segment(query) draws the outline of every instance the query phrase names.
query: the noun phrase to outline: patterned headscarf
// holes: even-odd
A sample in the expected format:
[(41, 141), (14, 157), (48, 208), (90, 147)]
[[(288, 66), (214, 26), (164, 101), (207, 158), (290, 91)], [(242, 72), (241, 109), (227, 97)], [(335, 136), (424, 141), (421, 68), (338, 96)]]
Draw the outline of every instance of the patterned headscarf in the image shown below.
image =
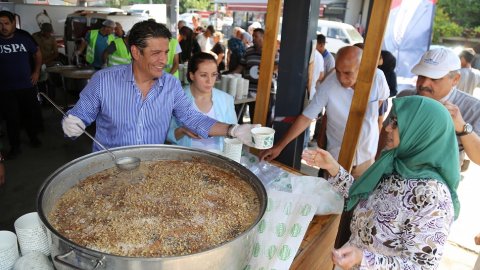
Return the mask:
[(455, 220), (458, 216), (460, 207), (456, 192), (460, 178), (459, 154), (457, 141), (453, 122), (447, 109), (440, 103), (430, 98), (418, 96), (394, 98), (392, 110), (397, 119), (400, 142), (398, 147), (383, 152), (381, 156), (352, 186), (349, 191), (349, 199), (347, 205), (347, 210), (352, 209), (360, 199), (366, 199), (375, 188), (383, 175), (396, 173), (405, 179), (436, 179), (446, 184), (450, 191), (455, 213)]

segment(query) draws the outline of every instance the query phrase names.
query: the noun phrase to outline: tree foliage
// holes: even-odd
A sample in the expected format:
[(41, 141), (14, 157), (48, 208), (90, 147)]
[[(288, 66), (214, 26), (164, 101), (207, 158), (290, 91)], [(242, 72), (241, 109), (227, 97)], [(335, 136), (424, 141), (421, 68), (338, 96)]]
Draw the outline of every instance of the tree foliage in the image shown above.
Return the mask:
[(440, 0), (437, 5), (440, 9), (441, 7), (445, 13), (448, 14), (452, 21), (463, 27), (472, 28), (480, 25), (480, 1), (476, 0)]
[(476, 0), (442, 0), (438, 2), (438, 7), (442, 9), (444, 13), (448, 15), (450, 21), (454, 23), (463, 28), (462, 33), (455, 35), (458, 36), (462, 36), (467, 38), (471, 38), (475, 37), (480, 38), (480, 15), (480, 1)]
[(211, 10), (211, 7), (212, 1), (208, 0), (183, 0), (179, 1), (179, 12), (180, 14), (183, 13), (187, 12), (189, 9), (204, 10)]
[(463, 28), (456, 23), (451, 20), (448, 14), (444, 11), (442, 7), (437, 7), (435, 16), (434, 20), (433, 31), (433, 37), (432, 39), (433, 43), (437, 43), (441, 37), (446, 37), (461, 36), (463, 32)]
[[(150, 0), (136, 0), (134, 1), (129, 1), (130, 4), (150, 4)], [(164, 4), (167, 2), (164, 0), (151, 0), (152, 2), (152, 4)]]

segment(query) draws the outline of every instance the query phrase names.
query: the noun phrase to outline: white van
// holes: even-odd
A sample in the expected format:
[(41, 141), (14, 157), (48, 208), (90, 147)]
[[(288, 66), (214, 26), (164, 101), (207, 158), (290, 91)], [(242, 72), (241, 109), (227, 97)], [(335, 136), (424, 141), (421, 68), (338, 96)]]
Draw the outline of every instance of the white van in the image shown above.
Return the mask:
[(167, 24), (167, 15), (166, 4), (134, 4), (126, 11), (129, 13), (134, 14), (138, 14), (146, 16), (149, 18), (153, 18), (154, 19), (159, 23)]
[(341, 48), (348, 45), (353, 45), (357, 43), (363, 43), (364, 41), (363, 37), (359, 33), (352, 25), (334, 21), (322, 20), (318, 19), (317, 34), (323, 34), (326, 38), (326, 46), (327, 50), (335, 54)]
[[(336, 54), (339, 49), (345, 46), (349, 45), (353, 45), (357, 43), (363, 43), (364, 39), (352, 25), (344, 23), (333, 21), (323, 20), (319, 19), (317, 26), (317, 34), (323, 34), (326, 38), (326, 47), (329, 52)], [(277, 39), (281, 41), (282, 18), (280, 18), (279, 27), (279, 31)]]

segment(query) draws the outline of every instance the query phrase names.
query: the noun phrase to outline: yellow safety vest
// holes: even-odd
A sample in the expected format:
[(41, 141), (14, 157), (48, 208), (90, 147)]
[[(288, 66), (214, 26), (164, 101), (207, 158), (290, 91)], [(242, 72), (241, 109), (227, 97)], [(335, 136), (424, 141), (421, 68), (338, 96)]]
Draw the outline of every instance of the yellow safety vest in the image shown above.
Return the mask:
[(116, 49), (115, 52), (109, 55), (108, 64), (108, 66), (120, 65), (125, 64), (130, 64), (131, 62), (131, 55), (125, 43), (121, 37), (117, 38), (113, 41), (115, 44)]
[[(96, 43), (99, 32), (99, 30), (90, 30), (89, 43), (87, 47), (86, 58), (87, 63), (91, 64), (94, 62), (94, 58), (95, 48)], [(113, 34), (108, 35), (108, 39), (107, 43), (110, 44), (115, 38)]]
[[(169, 42), (169, 50), (167, 62), (167, 66), (165, 67), (165, 71), (169, 73), (170, 73), (170, 71), (173, 66), (174, 57), (176, 53), (176, 49), (178, 42), (178, 40), (174, 38), (171, 38)], [(179, 78), (179, 76), (178, 67), (177, 70), (174, 74), (171, 74), (177, 78)]]

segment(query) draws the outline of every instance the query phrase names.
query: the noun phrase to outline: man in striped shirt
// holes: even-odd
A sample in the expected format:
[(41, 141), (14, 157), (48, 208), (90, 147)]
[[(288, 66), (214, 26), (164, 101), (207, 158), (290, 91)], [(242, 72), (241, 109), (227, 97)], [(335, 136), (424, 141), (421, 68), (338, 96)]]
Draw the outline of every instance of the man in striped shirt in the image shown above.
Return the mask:
[[(249, 80), (249, 96), (256, 97), (261, 59), (262, 50), (264, 42), (264, 29), (258, 28), (253, 30), (253, 46), (247, 48), (243, 57), (241, 58), (240, 63), (234, 72), (235, 73), (242, 73), (244, 78)], [(279, 54), (277, 50), (274, 63), (275, 65), (274, 70), (274, 74), (272, 74), (272, 81), (269, 102), (269, 106), (267, 114), (267, 126), (272, 126), (274, 114), (274, 106), (276, 98), (276, 71), (279, 60)], [(250, 120), (254, 118), (255, 106), (255, 102), (248, 103), (250, 116)]]
[[(132, 57), (132, 63), (128, 65), (120, 65), (98, 71), (92, 78), (80, 94), (80, 98), (75, 107), (68, 111), (68, 117), (63, 119), (62, 126), (65, 133), (68, 137), (77, 137), (82, 134), (86, 126), (96, 120), (96, 139), (108, 148), (130, 145), (155, 144), (164, 144), (172, 115), (195, 134), (203, 138), (210, 136), (222, 136), (237, 137), (245, 144), (250, 144), (250, 129), (256, 125), (230, 125), (218, 122), (196, 111), (192, 105), (190, 100), (186, 97), (178, 79), (163, 71), (167, 61), (171, 33), (164, 25), (151, 21), (143, 21), (134, 25), (130, 32), (129, 39), (129, 46)], [(100, 146), (93, 144), (93, 151), (101, 150)]]

